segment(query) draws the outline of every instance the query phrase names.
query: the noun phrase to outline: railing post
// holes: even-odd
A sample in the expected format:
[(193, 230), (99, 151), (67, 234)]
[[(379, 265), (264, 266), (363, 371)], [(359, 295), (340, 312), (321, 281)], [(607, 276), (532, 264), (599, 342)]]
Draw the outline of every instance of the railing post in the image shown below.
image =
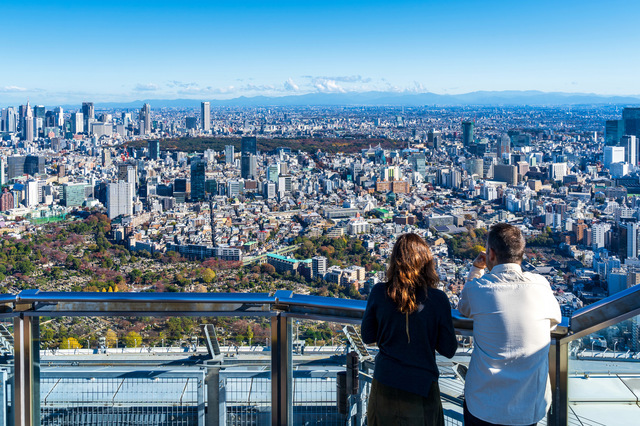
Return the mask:
[(221, 425), (220, 420), (220, 366), (211, 366), (207, 371), (206, 377), (207, 391), (207, 407), (206, 426), (216, 426)]
[(272, 397), (272, 405), (271, 422), (272, 426), (284, 426), (293, 424), (293, 413), (292, 406), (293, 400), (292, 377), (292, 320), (279, 312), (271, 318), (271, 375)]
[(26, 316), (22, 313), (14, 319), (14, 371), (14, 425), (19, 426), (33, 426), (40, 425), (40, 402), (39, 379), (40, 372), (39, 363), (39, 317)]
[(552, 406), (549, 415), (549, 420), (547, 424), (550, 426), (566, 426), (568, 423), (568, 343), (564, 342), (560, 339), (552, 339), (549, 354), (549, 370), (552, 393)]

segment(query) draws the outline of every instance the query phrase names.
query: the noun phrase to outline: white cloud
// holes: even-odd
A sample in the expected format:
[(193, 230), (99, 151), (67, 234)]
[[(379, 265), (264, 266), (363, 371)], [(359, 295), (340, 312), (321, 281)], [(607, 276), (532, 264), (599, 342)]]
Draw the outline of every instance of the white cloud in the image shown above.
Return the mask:
[(284, 85), (285, 91), (299, 91), (299, 86), (295, 84), (292, 78), (288, 78), (285, 82)]
[(154, 91), (158, 90), (158, 86), (155, 84), (151, 83), (141, 84), (143, 83), (139, 83), (134, 87), (134, 91)]
[(14, 86), (5, 86), (2, 88), (0, 88), (0, 92), (5, 93), (24, 92), (28, 91), (28, 89), (22, 87)]
[(335, 80), (325, 79), (321, 78), (317, 78), (313, 81), (313, 85), (318, 92), (329, 93), (344, 93), (347, 91), (337, 84)]

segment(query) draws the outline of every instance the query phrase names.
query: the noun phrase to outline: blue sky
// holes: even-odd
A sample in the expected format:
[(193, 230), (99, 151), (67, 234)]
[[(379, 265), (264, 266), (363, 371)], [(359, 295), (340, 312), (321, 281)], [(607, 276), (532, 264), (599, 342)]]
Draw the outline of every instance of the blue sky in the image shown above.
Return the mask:
[(640, 56), (636, 54), (640, 41), (636, 21), (640, 13), (640, 2), (630, 1), (504, 1), (314, 1), (143, 1), (50, 1), (0, 2), (2, 45), (0, 67), (0, 104), (22, 103), (27, 97), (34, 103), (52, 105), (92, 100), (99, 102), (162, 98), (218, 99), (260, 95), (277, 96), (303, 93), (382, 90), (387, 91), (425, 91), (456, 94), (479, 90), (536, 90), (631, 95), (640, 94)]

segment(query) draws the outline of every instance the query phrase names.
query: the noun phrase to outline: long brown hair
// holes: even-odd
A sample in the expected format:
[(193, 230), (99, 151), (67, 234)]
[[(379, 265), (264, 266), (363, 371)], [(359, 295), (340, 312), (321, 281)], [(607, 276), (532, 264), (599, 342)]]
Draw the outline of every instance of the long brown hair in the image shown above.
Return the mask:
[(436, 287), (439, 279), (435, 269), (435, 261), (427, 243), (417, 234), (408, 233), (400, 236), (394, 246), (387, 271), (387, 294), (401, 313), (409, 314), (415, 312), (418, 308), (416, 297), (417, 290), (422, 288), (426, 291), (428, 287)]

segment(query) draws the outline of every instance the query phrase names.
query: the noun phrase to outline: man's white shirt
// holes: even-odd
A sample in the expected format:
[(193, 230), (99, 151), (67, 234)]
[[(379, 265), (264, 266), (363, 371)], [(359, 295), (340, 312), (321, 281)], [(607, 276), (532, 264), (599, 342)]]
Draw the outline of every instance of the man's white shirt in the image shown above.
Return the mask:
[(470, 412), (477, 418), (492, 423), (518, 425), (530, 425), (544, 418), (550, 406), (551, 398), (548, 369), (548, 359), (550, 340), (550, 332), (561, 320), (561, 311), (547, 280), (540, 275), (521, 271), (521, 266), (513, 263), (495, 265), (486, 276), (483, 269), (472, 267), (461, 295), (458, 307), (461, 314), (474, 320), (474, 348), (465, 382), (465, 401)]

